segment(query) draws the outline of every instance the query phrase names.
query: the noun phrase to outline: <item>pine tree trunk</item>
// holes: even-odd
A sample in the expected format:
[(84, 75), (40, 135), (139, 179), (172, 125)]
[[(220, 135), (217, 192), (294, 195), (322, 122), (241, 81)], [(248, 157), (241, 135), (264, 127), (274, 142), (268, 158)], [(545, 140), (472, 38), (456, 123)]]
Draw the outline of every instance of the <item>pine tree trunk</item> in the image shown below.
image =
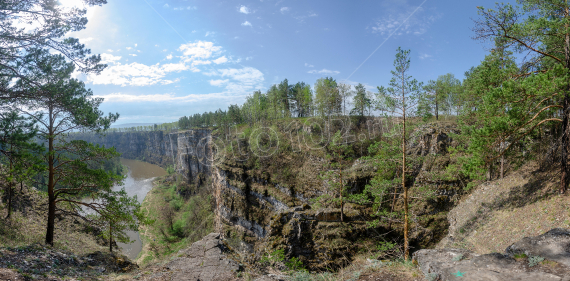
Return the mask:
[(109, 229), (109, 250), (112, 254), (112, 226), (110, 222)]
[(50, 127), (48, 139), (48, 220), (47, 227), (45, 243), (53, 246), (54, 242), (55, 210), (56, 211), (55, 183), (54, 178), (54, 154), (53, 156), (54, 148), (54, 144), (52, 111), (50, 106), (49, 118), (50, 116)]
[[(8, 186), (8, 212), (6, 218), (7, 219), (9, 219), (11, 216), (12, 210), (12, 206), (13, 188), (13, 180), (10, 180), (10, 181), (7, 186)], [(10, 160), (9, 170), (12, 175), (13, 163), (12, 165), (12, 160)]]
[(501, 155), (501, 160), (500, 158), (501, 163), (500, 170), (500, 178), (503, 179), (504, 177), (504, 155)]
[(7, 219), (9, 219), (11, 217), (12, 209), (12, 193), (13, 193), (11, 184), (12, 183), (8, 184), (8, 203), (7, 201), (8, 208), (8, 212), (6, 218)]
[[(566, 192), (566, 188), (568, 185), (568, 147), (570, 135), (568, 124), (568, 116), (570, 109), (570, 85), (567, 85), (564, 97), (562, 112), (562, 153), (560, 161), (560, 193)], [(570, 34), (566, 33), (565, 40), (564, 48), (566, 69), (570, 69)], [(566, 17), (568, 17), (570, 13), (568, 8), (565, 9)], [(565, 25), (566, 29), (568, 29), (568, 24)]]
[(561, 167), (561, 180), (560, 193), (565, 193), (568, 183), (568, 166), (567, 162), (568, 154), (568, 146), (570, 141), (569, 138), (570, 135), (568, 123), (568, 119), (570, 108), (570, 98), (567, 93), (564, 98), (563, 118), (562, 127), (563, 127), (562, 134), (562, 140)]
[[(404, 92), (402, 96), (403, 106), (403, 123), (402, 144), (402, 148), (403, 146), (402, 153), (403, 160), (402, 167), (402, 185), (404, 193), (404, 259), (407, 261), (409, 258), (409, 234), (408, 211), (408, 190), (405, 182), (406, 160), (406, 118), (405, 97)], [(402, 89), (404, 89), (403, 81), (402, 83)]]
[[(340, 167), (340, 200), (341, 208), (340, 212), (341, 218), (341, 222), (344, 222), (343, 209), (344, 206), (343, 201), (343, 182), (342, 171), (342, 167)], [(340, 164), (340, 161), (339, 162)]]
[(438, 110), (439, 112), (438, 107), (437, 93), (437, 89), (435, 92), (435, 110), (436, 122), (438, 119)]

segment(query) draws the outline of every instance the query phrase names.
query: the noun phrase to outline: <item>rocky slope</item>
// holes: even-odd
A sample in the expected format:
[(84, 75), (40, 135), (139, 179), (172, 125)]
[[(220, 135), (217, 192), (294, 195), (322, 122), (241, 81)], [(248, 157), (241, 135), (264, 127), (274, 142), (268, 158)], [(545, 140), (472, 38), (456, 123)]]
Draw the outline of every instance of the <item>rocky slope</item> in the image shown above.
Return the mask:
[[(389, 232), (396, 239), (402, 231), (399, 223), (390, 223), (391, 232), (386, 223), (375, 228), (368, 227), (367, 223), (371, 218), (372, 210), (370, 205), (346, 204), (345, 213), (348, 223), (340, 222), (340, 209), (318, 207), (311, 203), (313, 199), (327, 192), (320, 177), (328, 161), (320, 147), (328, 142), (318, 142), (318, 137), (323, 135), (323, 128), (330, 131), (338, 130), (327, 123), (320, 127), (310, 126), (295, 120), (289, 124), (274, 124), (266, 128), (240, 127), (228, 135), (226, 131), (192, 130), (169, 133), (157, 131), (151, 132), (110, 133), (103, 139), (79, 135), (75, 137), (114, 147), (125, 157), (139, 159), (164, 166), (173, 165), (191, 186), (189, 194), (196, 194), (196, 188), (209, 188), (215, 199), (216, 229), (223, 237), (237, 237), (244, 242), (242, 250), (249, 252), (259, 252), (285, 249), (287, 257), (298, 257), (309, 267), (315, 269), (337, 268), (349, 264), (352, 254), (363, 248), (375, 247), (375, 239), (367, 241), (361, 237), (373, 238)], [(454, 160), (447, 152), (448, 147), (456, 145), (450, 135), (456, 131), (453, 126), (442, 124), (431, 124), (418, 129), (411, 143), (410, 154), (421, 156), (425, 159), (414, 171), (415, 180), (413, 190), (418, 190), (416, 196), (429, 198), (415, 203), (412, 210), (414, 223), (412, 236), (415, 247), (426, 247), (434, 244), (444, 236), (447, 225), (446, 215), (461, 195), (460, 179), (444, 175), (446, 169)], [(346, 179), (351, 187), (351, 193), (359, 193), (375, 174), (375, 167), (366, 161), (357, 160), (366, 155), (368, 146), (381, 138), (386, 128), (384, 124), (373, 120), (365, 126), (349, 128), (344, 134), (353, 137), (350, 146), (353, 162), (346, 172)], [(212, 183), (211, 187), (201, 185), (208, 176)], [(401, 203), (396, 203), (395, 210), (402, 209)], [(419, 194), (420, 187), (429, 194)], [(269, 136), (260, 132), (272, 132)], [(273, 139), (271, 134), (275, 134), (277, 141)]]
[(467, 250), (459, 249), (448, 249), (420, 250), (414, 253), (413, 258), (428, 280), (439, 280), (443, 281), (452, 280), (486, 281), (495, 280), (566, 281), (570, 280), (570, 229), (554, 229), (535, 237), (527, 237), (507, 247), (504, 253), (494, 253), (480, 255)]

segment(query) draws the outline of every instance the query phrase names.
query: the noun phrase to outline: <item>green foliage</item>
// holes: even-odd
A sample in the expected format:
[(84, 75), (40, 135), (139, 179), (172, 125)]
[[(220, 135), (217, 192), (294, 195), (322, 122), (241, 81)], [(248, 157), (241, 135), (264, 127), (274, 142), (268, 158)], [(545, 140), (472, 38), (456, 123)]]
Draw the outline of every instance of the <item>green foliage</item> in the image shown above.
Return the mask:
[(302, 272), (307, 271), (303, 265), (302, 261), (296, 257), (289, 259), (286, 258), (284, 249), (278, 249), (269, 254), (267, 253), (261, 257), (259, 262), (264, 266), (274, 266), (278, 263), (282, 263), (283, 262), (286, 267), (290, 270), (296, 272)]
[(296, 257), (294, 257), (285, 262), (285, 264), (290, 270), (295, 271), (306, 271), (306, 270), (301, 260), (300, 260)]
[(532, 256), (528, 258), (529, 266), (529, 267), (533, 267), (537, 265), (545, 260), (545, 258), (538, 256)]
[(184, 238), (185, 236), (185, 234), (186, 222), (184, 218), (181, 218), (174, 223), (172, 228), (170, 232), (171, 234), (180, 238)]
[(174, 174), (175, 170), (173, 166), (172, 165), (168, 165), (166, 169), (167, 174), (170, 175)]
[(343, 207), (343, 200), (347, 195), (347, 183), (345, 178), (343, 182), (343, 169), (346, 169), (347, 162), (345, 158), (345, 155), (350, 148), (343, 140), (341, 131), (337, 131), (333, 137), (332, 140), (327, 147), (327, 153), (325, 156), (328, 161), (325, 165), (325, 168), (320, 177), (326, 185), (326, 192), (313, 200), (317, 206), (332, 207)]
[(279, 249), (274, 251), (271, 253), (266, 253), (265, 256), (264, 254), (260, 260), (261, 263), (266, 264), (270, 266), (273, 265), (278, 262), (283, 262), (285, 259), (284, 249)]
[(331, 77), (327, 77), (318, 79), (314, 86), (315, 92), (315, 108), (319, 115), (324, 116), (328, 116), (335, 115), (340, 113), (342, 109), (342, 98), (339, 93), (336, 80)]

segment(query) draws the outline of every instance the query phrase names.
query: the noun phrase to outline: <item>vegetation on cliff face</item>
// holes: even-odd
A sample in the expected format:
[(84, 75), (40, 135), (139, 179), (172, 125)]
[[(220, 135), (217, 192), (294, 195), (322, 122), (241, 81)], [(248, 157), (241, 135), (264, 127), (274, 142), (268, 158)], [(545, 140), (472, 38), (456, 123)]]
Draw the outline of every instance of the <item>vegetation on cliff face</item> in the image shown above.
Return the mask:
[(146, 196), (142, 205), (142, 210), (154, 223), (140, 228), (140, 236), (144, 244), (143, 248), (137, 260), (137, 264), (144, 266), (167, 259), (182, 249), (188, 248), (192, 243), (202, 239), (206, 235), (213, 232), (214, 216), (212, 201), (211, 182), (207, 181), (200, 186), (189, 184), (182, 180), (180, 175), (173, 174), (155, 180), (153, 189)]

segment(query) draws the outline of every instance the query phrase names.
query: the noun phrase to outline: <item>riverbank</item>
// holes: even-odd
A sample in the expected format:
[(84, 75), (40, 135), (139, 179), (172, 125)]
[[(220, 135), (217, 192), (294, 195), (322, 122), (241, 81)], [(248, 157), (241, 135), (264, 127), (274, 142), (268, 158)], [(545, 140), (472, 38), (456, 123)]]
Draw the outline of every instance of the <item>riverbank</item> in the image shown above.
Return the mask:
[(174, 175), (154, 179), (152, 190), (147, 194), (142, 204), (142, 209), (150, 219), (155, 221), (153, 225), (139, 227), (139, 234), (143, 244), (142, 250), (135, 262), (142, 267), (166, 259), (181, 249), (189, 247), (192, 243), (197, 241), (213, 231), (214, 214), (212, 206), (212, 196), (208, 188), (203, 188), (195, 195), (184, 197), (178, 191), (185, 190), (186, 184), (181, 181), (177, 181)]

